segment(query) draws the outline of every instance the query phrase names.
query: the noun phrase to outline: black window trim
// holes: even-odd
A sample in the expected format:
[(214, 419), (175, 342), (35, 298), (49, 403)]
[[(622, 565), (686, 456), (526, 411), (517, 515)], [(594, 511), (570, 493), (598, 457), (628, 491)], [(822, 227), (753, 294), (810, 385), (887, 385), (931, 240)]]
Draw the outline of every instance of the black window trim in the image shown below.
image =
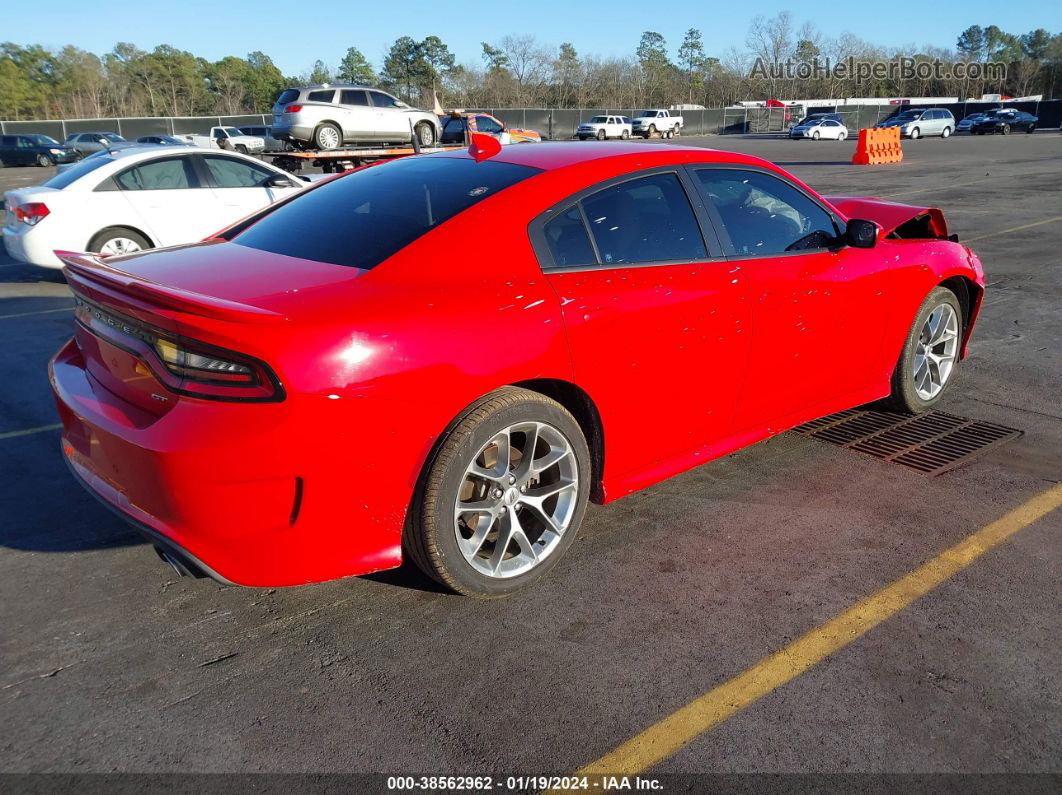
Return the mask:
[(738, 253), (733, 245), (722, 219), (699, 179), (694, 172), (704, 170), (747, 171), (761, 173), (780, 180), (803, 195), (830, 217), (833, 222), (838, 237), (843, 236), (847, 224), (836, 211), (825, 205), (821, 199), (783, 175), (770, 169), (749, 164), (706, 163), (686, 165), (690, 172), (690, 178), (707, 209), (728, 261), (754, 260), (769, 258), (801, 256), (839, 250), (839, 246), (803, 249), (797, 251), (754, 254), (746, 254)]
[[(537, 216), (528, 225), (529, 239), (543, 273), (558, 273), (615, 270), (620, 269), (684, 265), (725, 261), (726, 257), (716, 234), (715, 228), (703, 204), (703, 198), (681, 164), (647, 168), (617, 176), (596, 183), (566, 197)], [(582, 204), (583, 200), (603, 190), (628, 182), (663, 173), (671, 173), (676, 175), (690, 205), (708, 255), (706, 258), (658, 260), (632, 263), (603, 263)], [(597, 263), (588, 265), (558, 266), (554, 261), (545, 234), (545, 225), (570, 210), (573, 206), (577, 207)]]

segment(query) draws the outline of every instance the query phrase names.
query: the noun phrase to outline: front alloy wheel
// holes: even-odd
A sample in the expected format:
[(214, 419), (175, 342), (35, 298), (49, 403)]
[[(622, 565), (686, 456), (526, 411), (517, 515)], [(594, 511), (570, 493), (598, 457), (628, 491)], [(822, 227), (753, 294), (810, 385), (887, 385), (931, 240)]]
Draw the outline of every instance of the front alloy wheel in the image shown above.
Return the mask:
[(504, 596), (544, 576), (562, 556), (578, 530), (589, 494), (590, 465), (587, 445), (579, 424), (561, 404), (539, 393), (508, 386), (482, 398), (467, 409), (447, 430), (419, 485), (403, 540), (404, 550), (428, 575), (461, 594), (484, 598)]
[(888, 402), (901, 411), (916, 413), (928, 410), (938, 402), (952, 380), (960, 352), (962, 336), (962, 310), (955, 293), (946, 288), (938, 287), (929, 293), (918, 310), (893, 374), (891, 395)]

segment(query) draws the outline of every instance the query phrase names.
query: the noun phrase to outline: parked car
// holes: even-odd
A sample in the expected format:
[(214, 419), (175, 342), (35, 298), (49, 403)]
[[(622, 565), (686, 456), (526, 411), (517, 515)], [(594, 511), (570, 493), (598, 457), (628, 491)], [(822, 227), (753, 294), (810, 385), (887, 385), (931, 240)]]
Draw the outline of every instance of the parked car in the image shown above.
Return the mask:
[(841, 113), (833, 112), (822, 112), (808, 115), (792, 126), (794, 127), (809, 124), (814, 121), (817, 120), (831, 119), (844, 125), (844, 118)]
[(972, 132), (972, 127), (987, 116), (989, 112), (979, 112), (968, 115), (958, 122), (956, 128), (956, 132)]
[(668, 109), (652, 109), (643, 111), (632, 120), (632, 134), (649, 138), (658, 133), (663, 137), (670, 138), (679, 134), (683, 125), (683, 116), (672, 114)]
[(49, 136), (38, 134), (19, 134), (17, 135), (0, 135), (0, 167), (37, 165), (45, 168), (60, 163), (73, 162), (81, 158), (81, 154), (71, 147), (59, 143)]
[(627, 117), (615, 115), (598, 115), (579, 125), (576, 131), (576, 136), (581, 140), (586, 140), (592, 138), (599, 140), (604, 140), (608, 138), (619, 138), (625, 140), (631, 136), (633, 128), (631, 120)]
[[(80, 160), (63, 163), (56, 166), (56, 173), (61, 174), (86, 160), (90, 160), (94, 158), (107, 158), (117, 152), (128, 149), (141, 147), (145, 145), (134, 142), (125, 141), (120, 143), (114, 143), (110, 147), (85, 156)], [(181, 146), (189, 146), (185, 142)]]
[(130, 143), (117, 133), (105, 132), (84, 132), (69, 135), (63, 144), (76, 150), (83, 156), (109, 148), (115, 144)]
[(289, 141), (299, 147), (332, 150), (347, 144), (408, 143), (414, 133), (422, 146), (433, 146), (441, 138), (441, 127), (438, 117), (431, 113), (413, 108), (385, 91), (352, 84), (322, 84), (301, 88), (290, 88), (281, 93), (273, 107), (273, 135), (280, 140)]
[(541, 142), (541, 135), (533, 130), (509, 127), (492, 115), (480, 112), (468, 113), (456, 111), (441, 117), (442, 131), (440, 144), (464, 143), (466, 130), (488, 134), (496, 138), (504, 145), (515, 143), (534, 143)]
[(810, 118), (791, 128), (789, 135), (790, 139), (810, 139), (814, 140), (829, 139), (843, 141), (848, 137), (848, 129), (843, 123), (832, 118), (817, 117), (808, 117)]
[(256, 126), (243, 126), (238, 129), (245, 135), (261, 138), (264, 143), (264, 151), (269, 152), (278, 152), (287, 151), (291, 148), (290, 144), (273, 137), (271, 128), (263, 125)]
[(190, 134), (182, 136), (185, 142), (201, 148), (226, 149), (244, 154), (259, 154), (265, 150), (265, 140), (259, 137), (247, 135), (237, 128), (229, 126), (216, 126), (211, 128), (209, 135)]
[(39, 186), (8, 191), (5, 196), (8, 211), (2, 237), (8, 254), (17, 260), (45, 267), (63, 266), (54, 253), (56, 249), (98, 252), (109, 255), (197, 241), (244, 216), (305, 187), (309, 183), (253, 158), (230, 152), (199, 152), (185, 146), (167, 147), (140, 145), (89, 157)]
[[(985, 277), (974, 253), (950, 239), (940, 211), (866, 198), (825, 199), (768, 161), (747, 155), (696, 148), (564, 142), (546, 146), (506, 146), (480, 163), (465, 149), (395, 160), (328, 180), (219, 234), (212, 242), (100, 261), (78, 253), (62, 255), (76, 303), (75, 336), (50, 363), (66, 460), (81, 483), (147, 535), (177, 566), (248, 586), (294, 585), (397, 567), (405, 555), (452, 589), (475, 596), (500, 596), (540, 579), (576, 539), (587, 501), (607, 502), (806, 421), (883, 398), (904, 412), (930, 410), (948, 390), (981, 306)], [(857, 339), (858, 355), (837, 356), (839, 343)], [(631, 386), (673, 384), (677, 372), (685, 379), (681, 391)], [(506, 252), (502, 258), (459, 254), (472, 250)]]
[(192, 144), (175, 136), (165, 135), (149, 135), (147, 136), (142, 136), (136, 139), (135, 143), (140, 144), (149, 144), (171, 146), (188, 146)]
[(912, 109), (906, 110), (877, 124), (878, 128), (900, 127), (901, 137), (908, 137), (912, 139), (929, 136), (949, 137), (956, 128), (956, 124), (953, 116), (949, 110), (941, 108), (930, 108), (926, 109)]
[(1012, 131), (1023, 131), (1027, 133), (1034, 133), (1039, 118), (1026, 112), (1010, 109), (1006, 109), (992, 112), (978, 122), (972, 127), (971, 132), (978, 135), (999, 133), (1005, 135)]

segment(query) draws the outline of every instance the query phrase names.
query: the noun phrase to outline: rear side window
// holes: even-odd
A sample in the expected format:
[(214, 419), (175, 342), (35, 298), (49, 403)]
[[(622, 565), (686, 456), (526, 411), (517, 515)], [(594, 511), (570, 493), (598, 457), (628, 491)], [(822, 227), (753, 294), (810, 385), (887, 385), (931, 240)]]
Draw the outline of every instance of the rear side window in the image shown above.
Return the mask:
[(563, 214), (544, 225), (544, 235), (555, 265), (565, 267), (596, 264), (595, 257), (578, 205), (570, 208)]
[(539, 173), (539, 169), (492, 161), (477, 163), (470, 158), (432, 157), (406, 158), (358, 171), (316, 188), (272, 210), (231, 238), (236, 244), (287, 256), (365, 269), (373, 267), (459, 213), (521, 181)]
[(205, 155), (204, 160), (218, 188), (249, 187), (258, 187), (267, 179), (274, 175), (271, 171), (239, 159), (214, 155)]
[(114, 177), (121, 190), (162, 190), (185, 189), (198, 186), (192, 165), (188, 158), (168, 158), (142, 164), (126, 170)]
[(101, 157), (87, 157), (66, 170), (43, 183), (44, 187), (59, 189), (65, 188), (87, 174), (103, 166), (114, 162), (110, 156)]
[(293, 102), (298, 99), (300, 91), (297, 89), (285, 89), (276, 100), (276, 104), (284, 105)]
[(15, 142), (15, 136), (2, 136), (0, 139), (0, 145), (7, 146), (13, 146)]
[(369, 102), (365, 91), (361, 90), (342, 90), (340, 103), (345, 105), (358, 106), (368, 106)]
[(309, 92), (307, 96), (308, 101), (331, 103), (335, 95), (335, 90), (318, 90)]
[(617, 264), (705, 259), (708, 255), (693, 210), (677, 176), (672, 173), (662, 173), (628, 181), (603, 190), (583, 200), (582, 205), (602, 263)]

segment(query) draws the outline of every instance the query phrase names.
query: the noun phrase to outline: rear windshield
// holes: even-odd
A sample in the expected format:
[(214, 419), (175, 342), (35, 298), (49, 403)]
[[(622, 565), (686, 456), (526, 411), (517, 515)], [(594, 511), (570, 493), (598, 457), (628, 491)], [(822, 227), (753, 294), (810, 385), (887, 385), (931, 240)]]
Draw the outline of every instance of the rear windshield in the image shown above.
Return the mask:
[(372, 268), (429, 231), (478, 202), (540, 172), (536, 168), (493, 161), (478, 163), (471, 159), (444, 157), (409, 157), (350, 174), (315, 189), (277, 208), (232, 238), (235, 244), (288, 256), (365, 269)]
[(282, 92), (276, 101), (276, 104), (286, 104), (292, 102), (297, 99), (300, 93), (298, 89), (287, 89)]
[(63, 189), (87, 174), (114, 160), (106, 153), (101, 153), (101, 156), (89, 156), (43, 183), (43, 187)]

